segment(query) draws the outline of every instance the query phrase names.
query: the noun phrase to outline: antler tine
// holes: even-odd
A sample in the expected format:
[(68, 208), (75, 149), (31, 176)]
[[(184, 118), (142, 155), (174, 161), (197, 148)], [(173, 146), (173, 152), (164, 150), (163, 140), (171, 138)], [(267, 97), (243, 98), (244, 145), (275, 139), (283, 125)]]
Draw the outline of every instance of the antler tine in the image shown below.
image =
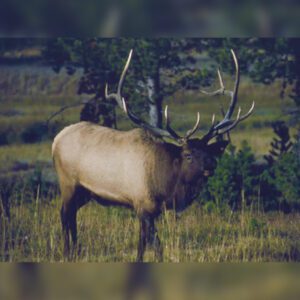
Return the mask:
[(133, 49), (131, 49), (128, 56), (125, 66), (121, 75), (117, 90), (118, 95), (121, 95), (121, 92), (123, 87), (123, 83), (128, 69), (130, 64), (133, 52)]
[(130, 64), (133, 52), (133, 49), (130, 50), (130, 51), (125, 65), (120, 78), (117, 89), (117, 93), (114, 93), (108, 94), (108, 85), (106, 82), (105, 89), (105, 98), (108, 99), (115, 99), (121, 109), (124, 109), (123, 104), (122, 97), (121, 93), (122, 93), (123, 84)]
[(206, 95), (210, 96), (214, 96), (222, 94), (222, 89), (218, 89), (218, 90), (211, 92), (206, 91), (204, 90), (200, 90), (200, 92)]
[(197, 112), (197, 119), (195, 124), (193, 128), (187, 131), (184, 138), (187, 139), (191, 137), (199, 128), (200, 120), (200, 114), (201, 113)]
[(211, 126), (208, 131), (202, 138), (202, 140), (207, 142), (213, 137), (211, 137), (214, 133), (215, 118), (215, 114), (213, 114), (212, 117)]
[(221, 132), (217, 133), (216, 131), (215, 133), (213, 137), (214, 137), (219, 134), (222, 135), (226, 133), (227, 133), (238, 125), (238, 123), (239, 123), (249, 117), (253, 112), (255, 105), (255, 103), (254, 100), (248, 112), (245, 114), (241, 116), (240, 117), (241, 109), (242, 108), (239, 108), (236, 120), (231, 122), (233, 123), (232, 124)]
[(219, 67), (217, 71), (218, 75), (220, 84), (222, 90), (224, 91), (225, 89), (223, 81)]
[(128, 114), (127, 105), (125, 101), (124, 97), (122, 97), (123, 109), (126, 114)]
[(171, 136), (175, 138), (177, 140), (181, 140), (182, 138), (172, 129), (170, 125), (170, 121), (168, 115), (168, 105), (166, 105), (165, 107), (164, 116), (165, 114), (166, 124), (166, 128), (168, 132), (169, 132)]
[(238, 61), (235, 53), (233, 49), (231, 49), (231, 51), (235, 65), (236, 71), (235, 82), (234, 89), (232, 95), (231, 102), (228, 110), (224, 118), (225, 119), (230, 119), (233, 113), (237, 100), (237, 95), (239, 86), (240, 78), (240, 74)]
[(219, 94), (223, 95), (225, 93), (230, 93), (230, 91), (226, 91), (224, 85), (221, 73), (219, 67), (217, 71), (217, 72), (219, 80), (220, 85), (220, 89), (217, 90), (212, 92), (208, 92), (204, 90), (200, 90), (201, 93), (202, 91), (202, 93), (210, 96), (221, 95)]
[(213, 114), (212, 117), (212, 126), (214, 126), (215, 122), (215, 114)]
[(239, 121), (242, 121), (249, 117), (253, 112), (254, 110), (255, 105), (255, 101), (253, 101), (251, 106), (248, 112), (240, 117)]

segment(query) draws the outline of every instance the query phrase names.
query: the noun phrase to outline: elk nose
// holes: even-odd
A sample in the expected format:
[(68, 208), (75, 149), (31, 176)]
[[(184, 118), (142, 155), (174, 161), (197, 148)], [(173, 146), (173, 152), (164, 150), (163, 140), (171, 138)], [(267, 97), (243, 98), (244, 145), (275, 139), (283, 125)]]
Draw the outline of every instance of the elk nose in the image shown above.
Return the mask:
[(204, 171), (203, 175), (207, 177), (211, 175), (212, 173), (212, 171), (208, 170), (204, 170)]

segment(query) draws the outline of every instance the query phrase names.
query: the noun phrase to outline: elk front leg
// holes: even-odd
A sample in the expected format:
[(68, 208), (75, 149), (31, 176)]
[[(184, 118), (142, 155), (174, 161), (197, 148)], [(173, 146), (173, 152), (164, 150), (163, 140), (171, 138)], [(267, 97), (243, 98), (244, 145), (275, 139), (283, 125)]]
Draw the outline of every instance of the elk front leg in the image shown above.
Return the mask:
[(137, 256), (137, 262), (143, 262), (143, 258), (146, 246), (147, 238), (147, 221), (148, 221), (146, 216), (141, 216), (139, 219), (140, 226), (139, 233), (139, 238)]
[(159, 238), (158, 235), (157, 228), (156, 230), (154, 219), (152, 216), (150, 219), (149, 226), (149, 230), (151, 242), (153, 244), (155, 253), (155, 257), (158, 262), (162, 262), (163, 260), (163, 249)]
[(155, 256), (156, 260), (160, 262), (162, 261), (163, 253), (163, 251), (161, 243), (155, 226), (154, 217), (150, 215), (143, 215), (140, 219), (140, 226), (138, 250), (137, 258), (137, 262), (143, 262), (143, 258), (147, 243), (151, 244), (154, 246)]

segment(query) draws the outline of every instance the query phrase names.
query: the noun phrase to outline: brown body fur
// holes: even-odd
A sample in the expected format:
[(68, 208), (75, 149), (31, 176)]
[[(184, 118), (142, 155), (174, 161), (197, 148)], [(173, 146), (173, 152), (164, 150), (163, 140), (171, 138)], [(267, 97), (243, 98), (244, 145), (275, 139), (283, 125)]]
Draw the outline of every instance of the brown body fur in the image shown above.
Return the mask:
[(154, 213), (160, 209), (160, 200), (165, 199), (171, 194), (179, 172), (179, 165), (180, 153), (175, 145), (167, 144), (141, 129), (135, 129), (124, 132), (103, 127), (87, 122), (81, 122), (64, 128), (55, 138), (52, 149), (52, 153), (59, 178), (60, 186), (64, 201), (71, 201), (63, 196), (80, 185), (106, 201), (123, 204), (133, 207), (140, 214), (146, 212), (150, 214)]

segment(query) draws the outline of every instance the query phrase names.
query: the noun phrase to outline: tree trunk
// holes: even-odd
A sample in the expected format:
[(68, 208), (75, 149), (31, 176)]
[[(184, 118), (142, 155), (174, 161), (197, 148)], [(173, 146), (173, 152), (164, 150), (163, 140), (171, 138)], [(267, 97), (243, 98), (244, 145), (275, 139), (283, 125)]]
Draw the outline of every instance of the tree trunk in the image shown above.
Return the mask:
[(160, 128), (162, 128), (162, 104), (163, 100), (159, 92), (159, 80), (154, 80), (153, 78), (149, 77), (146, 84), (148, 97), (149, 111), (149, 122), (152, 126)]

